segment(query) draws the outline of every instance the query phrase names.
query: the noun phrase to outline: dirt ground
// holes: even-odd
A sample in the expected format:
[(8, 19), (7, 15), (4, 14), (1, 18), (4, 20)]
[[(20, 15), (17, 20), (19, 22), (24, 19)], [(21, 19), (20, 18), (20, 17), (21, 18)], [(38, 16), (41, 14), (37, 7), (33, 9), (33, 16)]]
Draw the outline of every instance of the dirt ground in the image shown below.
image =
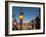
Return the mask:
[[(28, 23), (23, 23), (22, 26), (22, 30), (25, 30), (32, 29), (32, 25), (31, 25)], [(20, 26), (21, 26), (18, 22), (17, 27), (20, 31)]]

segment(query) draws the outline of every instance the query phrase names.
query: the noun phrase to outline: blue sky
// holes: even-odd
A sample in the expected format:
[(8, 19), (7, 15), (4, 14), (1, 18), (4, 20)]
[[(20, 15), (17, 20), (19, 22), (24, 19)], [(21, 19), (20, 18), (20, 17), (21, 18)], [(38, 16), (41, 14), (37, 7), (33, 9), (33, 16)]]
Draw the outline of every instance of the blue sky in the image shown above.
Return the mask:
[[(22, 7), (23, 8), (24, 18), (23, 22), (26, 22), (27, 23), (34, 19), (35, 19), (35, 17), (39, 15), (39, 8), (37, 7)], [(19, 7), (13, 6), (12, 9), (12, 16), (14, 16), (13, 19), (15, 16), (18, 23), (21, 21), (19, 21), (20, 9), (21, 7)]]

